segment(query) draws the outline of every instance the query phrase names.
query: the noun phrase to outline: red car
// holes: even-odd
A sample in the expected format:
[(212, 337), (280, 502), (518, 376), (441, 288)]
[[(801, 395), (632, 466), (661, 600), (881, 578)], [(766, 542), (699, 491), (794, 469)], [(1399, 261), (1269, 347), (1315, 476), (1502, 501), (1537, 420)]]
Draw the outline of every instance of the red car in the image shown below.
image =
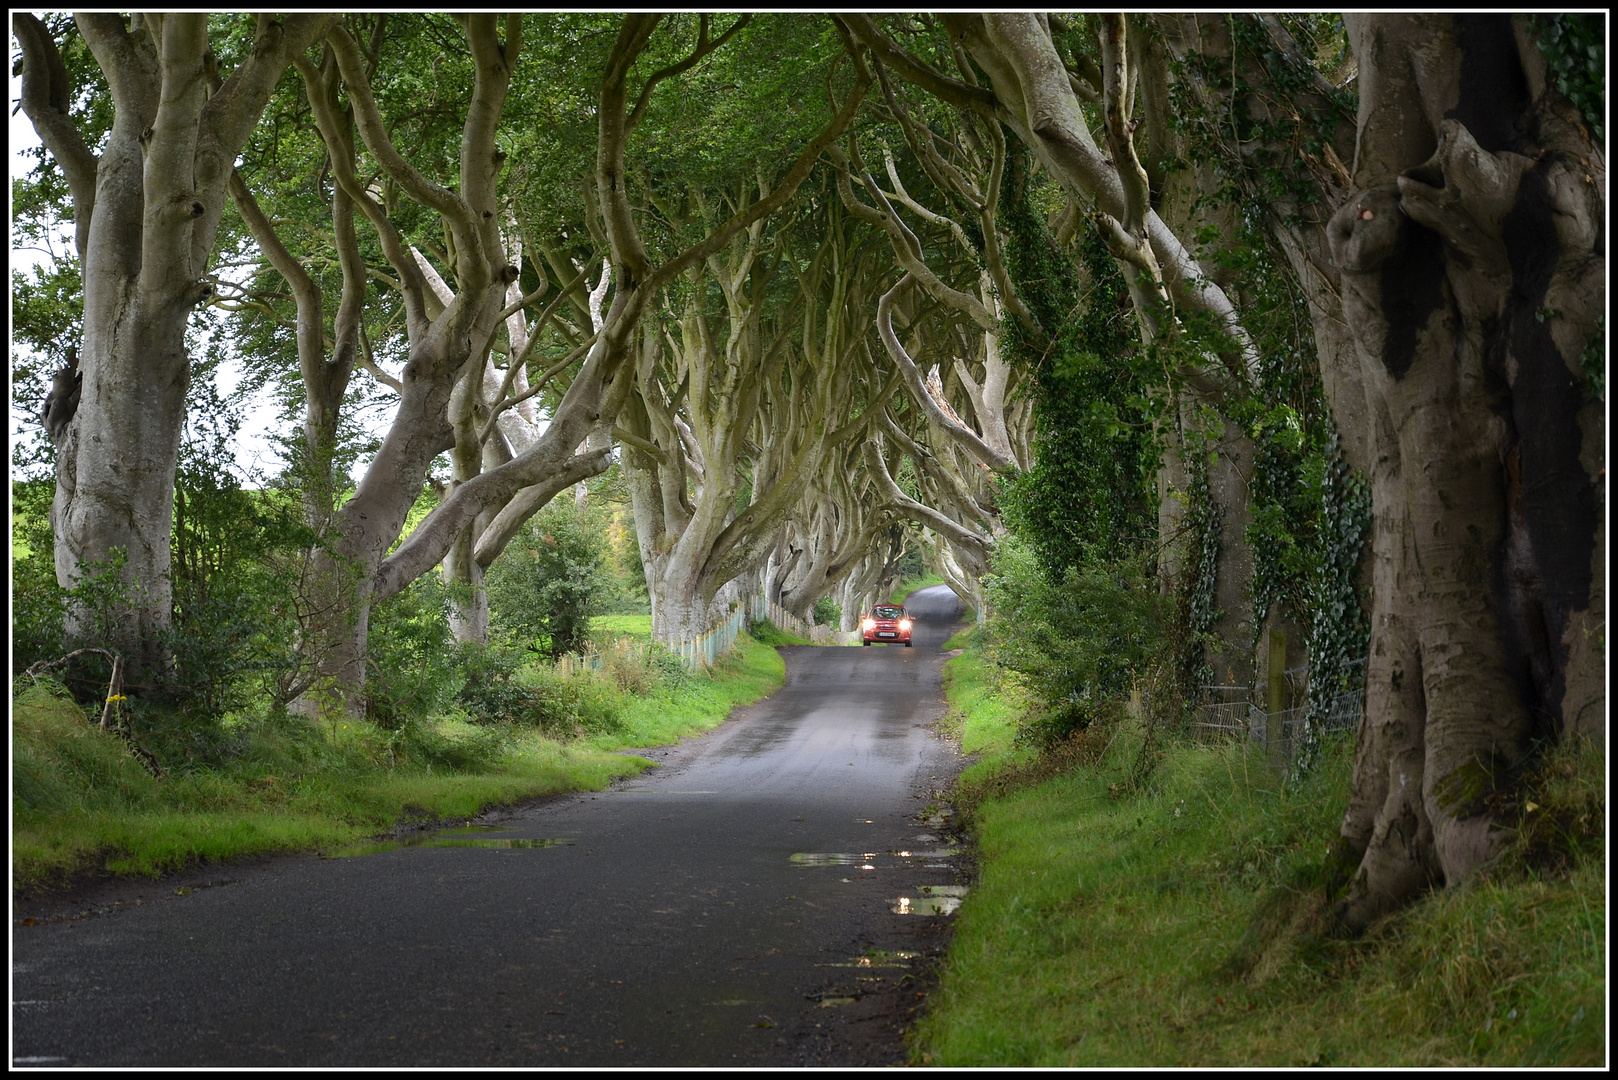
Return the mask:
[(911, 633), (912, 621), (904, 607), (897, 605), (876, 605), (871, 612), (862, 618), (863, 646), (870, 646), (874, 641), (902, 643), (907, 647), (912, 647)]

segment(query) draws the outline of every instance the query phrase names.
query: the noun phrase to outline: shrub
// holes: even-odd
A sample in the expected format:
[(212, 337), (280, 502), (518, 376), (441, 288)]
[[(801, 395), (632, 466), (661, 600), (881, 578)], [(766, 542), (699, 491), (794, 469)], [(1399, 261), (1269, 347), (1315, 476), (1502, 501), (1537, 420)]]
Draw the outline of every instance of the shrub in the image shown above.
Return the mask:
[(580, 649), (587, 640), (591, 615), (597, 613), (594, 606), (610, 592), (613, 584), (605, 564), (607, 546), (605, 534), (595, 521), (565, 503), (552, 503), (535, 515), (511, 542), (502, 558), (492, 566), (485, 580), (492, 619), (516, 639), (553, 659)]
[(523, 670), (521, 655), (485, 645), (461, 644), (455, 651), (465, 677), (455, 700), (475, 722), (487, 725), (506, 725), (533, 728), (555, 736), (596, 734), (617, 730), (623, 726), (619, 710), (608, 689), (588, 675), (568, 677), (547, 668)]
[(460, 655), (452, 645), (446, 610), (446, 591), (438, 574), (426, 574), (395, 596), (372, 608), (368, 634), (367, 717), (385, 729), (401, 729), (409, 718), (431, 716), (451, 707), (466, 678)]
[(836, 627), (840, 625), (842, 614), (841, 606), (829, 597), (823, 597), (816, 601), (811, 614), (811, 620), (814, 624)]
[(994, 554), (993, 573), (985, 582), (995, 613), (990, 629), (995, 662), (1024, 676), (1042, 706), (1022, 732), (1023, 740), (1049, 746), (1086, 727), (1127, 694), (1135, 680), (1159, 664), (1167, 611), (1143, 555), (1094, 569), (1068, 568), (1060, 582), (1052, 583), (1031, 547), (1013, 535), (1002, 540)]
[(689, 685), (692, 675), (685, 662), (656, 643), (641, 648), (628, 650), (608, 648), (602, 650), (604, 676), (623, 692), (641, 698), (660, 689), (677, 691)]
[(62, 592), (57, 583), (54, 564), (53, 541), (48, 516), (55, 485), (50, 480), (14, 481), (12, 488), (13, 521), (12, 608), (11, 634), (14, 672), (25, 670), (30, 664), (62, 656)]

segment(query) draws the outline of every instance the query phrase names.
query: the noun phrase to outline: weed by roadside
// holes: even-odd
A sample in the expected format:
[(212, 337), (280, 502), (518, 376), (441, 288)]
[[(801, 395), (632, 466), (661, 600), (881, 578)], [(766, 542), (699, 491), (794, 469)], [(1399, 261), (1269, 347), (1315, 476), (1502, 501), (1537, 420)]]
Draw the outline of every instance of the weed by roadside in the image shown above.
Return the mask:
[(807, 639), (792, 634), (778, 627), (770, 620), (762, 620), (749, 624), (748, 633), (756, 641), (767, 646), (773, 647), (785, 645), (803, 645), (811, 643)]

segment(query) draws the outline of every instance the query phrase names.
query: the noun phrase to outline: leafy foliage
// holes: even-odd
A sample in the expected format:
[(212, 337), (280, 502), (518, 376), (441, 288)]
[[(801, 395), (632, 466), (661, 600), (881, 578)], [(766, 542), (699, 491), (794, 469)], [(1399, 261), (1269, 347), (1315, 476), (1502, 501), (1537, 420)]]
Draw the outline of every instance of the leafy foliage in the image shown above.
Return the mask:
[(1546, 60), (1558, 90), (1578, 108), (1597, 140), (1604, 140), (1605, 108), (1605, 49), (1606, 15), (1599, 13), (1546, 12), (1532, 15), (1530, 19), (1537, 33), (1539, 47)]
[(1009, 154), (1000, 217), (1010, 236), (1006, 257), (1013, 283), (1039, 325), (1036, 333), (1009, 316), (1003, 327), (1009, 352), (1033, 369), (1036, 463), (1007, 486), (1003, 504), (1007, 523), (1029, 541), (1052, 581), (1062, 580), (1070, 567), (1088, 567), (1131, 554), (1152, 541), (1155, 533), (1155, 503), (1151, 485), (1159, 455), (1152, 429), (1162, 405), (1153, 395), (1153, 373), (1137, 344), (1125, 283), (1099, 235), (1087, 229), (1079, 267), (1060, 249), (1033, 203), (1026, 153)]
[(368, 718), (387, 729), (402, 729), (411, 719), (442, 713), (452, 705), (466, 678), (452, 645), (447, 615), (447, 593), (439, 575), (427, 573), (390, 599), (372, 607), (369, 626), (366, 689)]
[(20, 672), (36, 661), (59, 657), (63, 625), (62, 595), (56, 579), (53, 552), (53, 539), (48, 516), (54, 492), (54, 480), (15, 480), (11, 487), (12, 509), (12, 615), (11, 632), (13, 671)]
[(553, 735), (598, 734), (621, 729), (623, 723), (613, 704), (590, 679), (565, 677), (544, 669), (523, 670), (522, 654), (469, 642), (457, 646), (457, 659), (466, 679), (455, 701), (481, 722), (532, 727)]
[(588, 638), (589, 619), (597, 601), (612, 585), (605, 563), (607, 551), (601, 523), (577, 512), (566, 500), (549, 505), (530, 520), (490, 570), (486, 581), (492, 618), (524, 645), (554, 658), (580, 649)]
[(842, 610), (838, 603), (828, 596), (817, 600), (812, 610), (811, 615), (812, 622), (819, 625), (836, 627), (840, 625)]
[(1147, 555), (1106, 567), (1068, 567), (1060, 580), (1052, 582), (1031, 545), (1014, 534), (996, 546), (994, 572), (985, 583), (995, 613), (991, 626), (994, 662), (1023, 676), (1043, 707), (1021, 732), (1021, 738), (1049, 746), (1094, 723), (1102, 709), (1117, 702), (1150, 664), (1159, 663), (1168, 606), (1157, 588), (1155, 571)]

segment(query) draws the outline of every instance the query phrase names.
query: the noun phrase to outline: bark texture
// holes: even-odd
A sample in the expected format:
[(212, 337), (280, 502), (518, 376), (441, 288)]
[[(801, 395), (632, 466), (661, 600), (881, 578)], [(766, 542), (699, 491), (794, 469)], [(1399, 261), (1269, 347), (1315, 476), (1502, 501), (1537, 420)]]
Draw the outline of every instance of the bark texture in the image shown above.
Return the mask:
[[(1604, 307), (1604, 159), (1565, 100), (1548, 86), (1543, 61), (1522, 20), (1503, 15), (1351, 15), (1348, 25), (1361, 73), (1359, 133), (1351, 196), (1330, 221), (1329, 232), (1361, 378), (1327, 383), (1335, 413), (1366, 416), (1374, 507), (1372, 645), (1352, 800), (1343, 825), (1341, 854), (1353, 874), (1337, 911), (1351, 928), (1360, 929), (1427, 886), (1464, 882), (1501, 851), (1516, 804), (1516, 782), (1538, 744), (1575, 730), (1600, 738), (1604, 729), (1603, 410), (1586, 388), (1579, 363)], [(1364, 400), (1338, 400), (1358, 381)]]

